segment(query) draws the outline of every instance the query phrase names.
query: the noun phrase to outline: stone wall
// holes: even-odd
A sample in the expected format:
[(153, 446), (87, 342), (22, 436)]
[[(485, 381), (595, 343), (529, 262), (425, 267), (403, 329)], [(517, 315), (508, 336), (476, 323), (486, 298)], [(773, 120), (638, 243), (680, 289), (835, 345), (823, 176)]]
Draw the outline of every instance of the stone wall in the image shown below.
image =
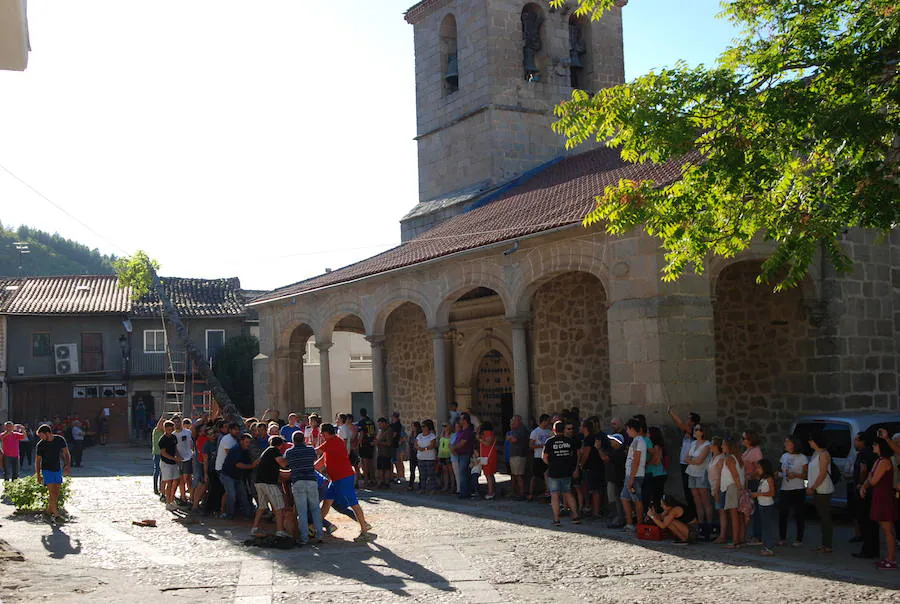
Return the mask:
[(606, 310), (606, 294), (600, 281), (588, 273), (567, 273), (549, 281), (536, 292), (533, 303), (532, 352), (533, 411), (535, 415), (578, 406), (582, 417), (597, 415), (606, 422), (610, 417), (609, 343)]
[(434, 374), (433, 353), (431, 337), (427, 330), (425, 314), (419, 307), (411, 303), (404, 303), (392, 312), (388, 318), (385, 329), (385, 351), (387, 406), (388, 412), (398, 411), (404, 421), (420, 420), (434, 417), (436, 402), (434, 384)]
[(714, 313), (716, 353), (716, 378), (719, 403), (715, 429), (737, 435), (741, 430), (753, 430), (762, 435), (768, 435), (773, 452), (779, 438), (787, 434), (791, 422), (818, 393), (827, 397), (832, 385), (823, 375), (816, 381), (810, 371), (810, 358), (814, 353), (815, 329), (809, 325), (801, 288), (795, 288), (780, 294), (773, 294), (770, 286), (755, 284), (761, 263), (749, 261), (726, 266), (717, 279)]

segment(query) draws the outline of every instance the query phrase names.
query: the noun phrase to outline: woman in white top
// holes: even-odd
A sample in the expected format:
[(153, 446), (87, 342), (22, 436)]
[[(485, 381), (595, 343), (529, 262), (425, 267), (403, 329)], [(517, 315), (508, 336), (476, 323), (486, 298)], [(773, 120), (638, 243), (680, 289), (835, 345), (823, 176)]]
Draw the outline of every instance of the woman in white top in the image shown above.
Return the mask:
[(797, 528), (796, 539), (792, 545), (799, 548), (802, 544), (805, 527), (804, 509), (805, 503), (805, 487), (804, 480), (807, 474), (808, 458), (801, 453), (800, 440), (793, 436), (788, 436), (784, 442), (785, 453), (780, 457), (780, 466), (781, 490), (779, 498), (779, 532), (780, 538), (777, 545), (785, 545), (787, 536), (787, 527), (789, 511), (793, 510)]
[(740, 492), (743, 488), (744, 480), (743, 467), (738, 458), (739, 450), (737, 443), (732, 439), (723, 439), (722, 449), (724, 458), (720, 481), (720, 489), (723, 499), (723, 507), (730, 520), (732, 535), (732, 543), (726, 547), (733, 549), (741, 547), (744, 541), (744, 524), (740, 518), (739, 508)]
[(696, 506), (697, 515), (699, 523), (710, 523), (713, 519), (713, 508), (709, 490), (710, 486), (707, 477), (707, 470), (710, 459), (710, 444), (706, 437), (704, 428), (697, 424), (694, 428), (694, 440), (686, 457), (687, 465), (688, 484)]
[(832, 546), (833, 526), (831, 512), (831, 499), (835, 489), (830, 475), (831, 465), (831, 456), (824, 447), (825, 442), (822, 434), (811, 434), (808, 438), (809, 446), (814, 450), (808, 465), (808, 480), (806, 493), (813, 496), (816, 510), (822, 526), (822, 544), (816, 550), (823, 553), (832, 553)]
[(712, 458), (707, 469), (707, 475), (710, 486), (710, 492), (715, 510), (718, 514), (720, 530), (720, 534), (714, 541), (714, 543), (725, 543), (727, 540), (727, 514), (724, 509), (724, 504), (720, 489), (720, 480), (725, 457), (722, 451), (723, 441), (722, 437), (714, 437), (710, 439), (710, 457)]

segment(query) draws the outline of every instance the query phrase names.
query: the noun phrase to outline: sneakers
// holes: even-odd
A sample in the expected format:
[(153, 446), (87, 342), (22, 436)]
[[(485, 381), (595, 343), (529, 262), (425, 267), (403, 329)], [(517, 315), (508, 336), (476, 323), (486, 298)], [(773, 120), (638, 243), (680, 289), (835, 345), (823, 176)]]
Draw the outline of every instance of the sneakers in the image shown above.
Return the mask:
[(760, 552), (761, 555), (766, 556), (773, 556), (775, 552), (768, 548), (764, 547)]
[(624, 532), (635, 532), (635, 528), (634, 525), (628, 524), (626, 524), (623, 529)]
[[(283, 531), (276, 531), (275, 536), (279, 538), (283, 538), (290, 537), (290, 535), (286, 532), (282, 530)], [(252, 530), (250, 534), (253, 534)]]
[(898, 567), (896, 562), (885, 559), (880, 561), (875, 564), (876, 568), (880, 570), (897, 569)]
[(166, 510), (169, 511), (174, 511), (178, 509), (178, 506), (174, 503), (167, 503), (166, 506)]
[(328, 535), (332, 535), (333, 534), (337, 531), (338, 527), (333, 524), (329, 524), (325, 529), (325, 530)]
[(791, 547), (798, 548), (803, 546), (802, 542), (798, 541), (794, 541), (791, 545)]
[(260, 530), (259, 527), (255, 527), (251, 528), (250, 533), (249, 533), (251, 537), (254, 537), (260, 534)]

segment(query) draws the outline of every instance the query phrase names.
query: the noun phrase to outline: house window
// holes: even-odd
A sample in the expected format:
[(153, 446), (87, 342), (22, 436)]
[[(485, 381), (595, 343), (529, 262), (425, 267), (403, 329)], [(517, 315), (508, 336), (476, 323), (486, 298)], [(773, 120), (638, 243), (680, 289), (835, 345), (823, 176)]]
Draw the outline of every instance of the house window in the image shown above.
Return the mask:
[(459, 88), (459, 73), (458, 56), (457, 33), (457, 26), (455, 18), (452, 14), (448, 14), (441, 23), (440, 30), (440, 41), (442, 69), (443, 87), (444, 96), (455, 93)]
[(143, 332), (144, 340), (144, 353), (151, 354), (166, 353), (166, 342), (167, 344), (166, 333), (164, 330), (146, 330)]
[(206, 350), (207, 358), (210, 362), (214, 361), (216, 354), (225, 344), (225, 330), (215, 329), (217, 330), (206, 330)]
[(103, 340), (102, 333), (96, 332), (84, 332), (81, 337), (81, 364), (80, 368), (82, 372), (96, 372), (104, 370), (103, 351)]
[(320, 365), (320, 358), (319, 351), (316, 347), (314, 338), (308, 338), (306, 346), (306, 353), (304, 357), (304, 365)]
[(31, 334), (32, 338), (32, 357), (47, 357), (52, 355), (52, 348), (49, 332), (35, 332)]
[(372, 365), (372, 354), (365, 354), (363, 355), (350, 355), (350, 369), (371, 369)]

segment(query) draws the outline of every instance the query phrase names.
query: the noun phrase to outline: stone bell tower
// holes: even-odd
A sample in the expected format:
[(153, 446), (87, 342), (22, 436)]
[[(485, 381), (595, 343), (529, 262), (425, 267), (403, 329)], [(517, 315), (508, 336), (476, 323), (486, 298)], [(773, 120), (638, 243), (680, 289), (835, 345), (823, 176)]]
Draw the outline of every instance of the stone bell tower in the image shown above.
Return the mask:
[[(565, 153), (563, 138), (552, 133), (553, 106), (570, 95), (574, 87), (592, 92), (624, 81), (621, 8), (614, 9), (595, 22), (573, 16), (573, 7), (551, 9), (547, 0), (423, 0), (406, 11), (406, 20), (414, 26), (420, 204), (404, 220), (404, 239), (448, 217), (449, 204), (498, 185)], [(441, 217), (426, 218), (439, 205)]]

